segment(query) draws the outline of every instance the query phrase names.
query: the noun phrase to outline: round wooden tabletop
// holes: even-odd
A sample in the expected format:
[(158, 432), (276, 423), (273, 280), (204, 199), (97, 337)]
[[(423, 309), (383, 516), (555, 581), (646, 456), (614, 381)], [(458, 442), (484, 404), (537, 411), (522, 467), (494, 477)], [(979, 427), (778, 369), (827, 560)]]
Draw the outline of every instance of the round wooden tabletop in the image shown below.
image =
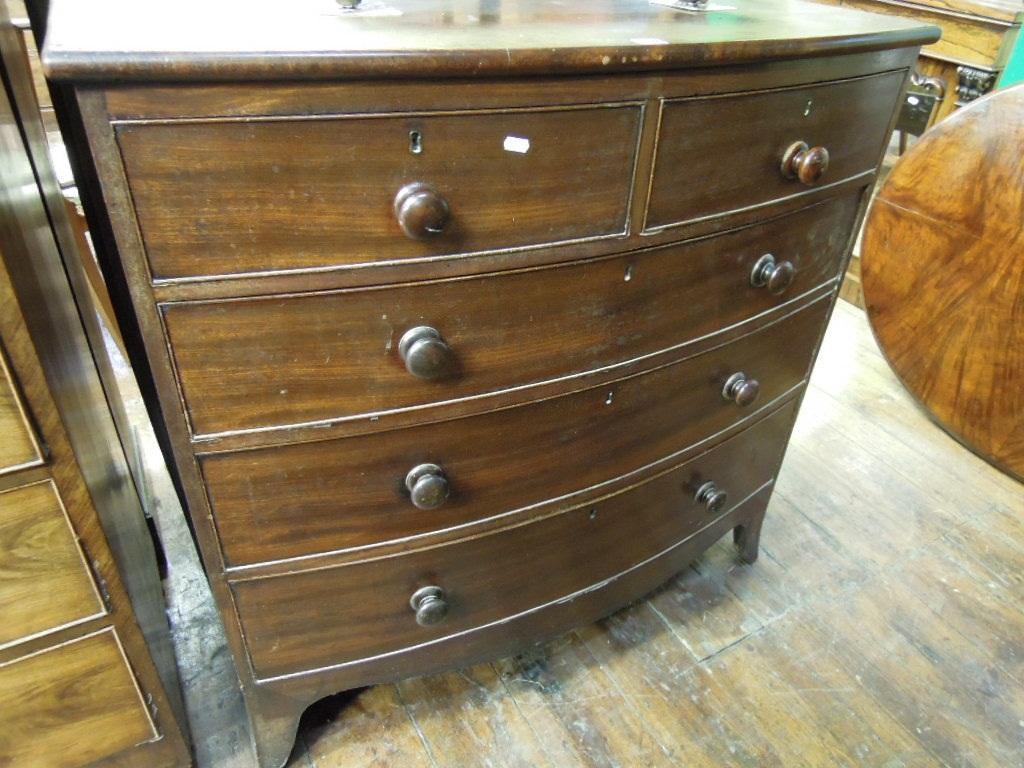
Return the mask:
[(869, 319), (883, 352), (908, 389), (946, 430), (985, 459), (1020, 479), (1024, 479), (1024, 84), (983, 97), (930, 130), (899, 160), (880, 190), (867, 219), (861, 253), (864, 291)]

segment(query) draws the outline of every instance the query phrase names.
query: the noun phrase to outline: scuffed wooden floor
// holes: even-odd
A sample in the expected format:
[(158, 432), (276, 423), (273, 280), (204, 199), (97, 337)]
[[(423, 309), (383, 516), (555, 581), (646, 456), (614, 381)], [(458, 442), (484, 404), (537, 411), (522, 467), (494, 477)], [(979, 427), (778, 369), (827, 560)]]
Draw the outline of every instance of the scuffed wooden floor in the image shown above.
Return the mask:
[(830, 327), (765, 524), (760, 561), (751, 567), (737, 564), (729, 540), (721, 541), (690, 569), (642, 602), (518, 657), (438, 676), (375, 687), (320, 703), (306, 714), (290, 764), (297, 768), (530, 766), (1024, 766), (1024, 488), (992, 469), (933, 426), (899, 385), (879, 354), (862, 313), (841, 301)]

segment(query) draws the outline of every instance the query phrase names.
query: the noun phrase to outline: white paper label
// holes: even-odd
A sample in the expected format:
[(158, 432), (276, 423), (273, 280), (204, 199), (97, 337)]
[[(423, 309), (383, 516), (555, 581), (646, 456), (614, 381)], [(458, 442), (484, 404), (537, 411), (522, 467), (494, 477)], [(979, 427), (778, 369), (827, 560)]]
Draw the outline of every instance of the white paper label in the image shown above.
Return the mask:
[(521, 154), (525, 154), (529, 152), (531, 144), (528, 138), (511, 135), (507, 135), (504, 140), (503, 146), (506, 151)]

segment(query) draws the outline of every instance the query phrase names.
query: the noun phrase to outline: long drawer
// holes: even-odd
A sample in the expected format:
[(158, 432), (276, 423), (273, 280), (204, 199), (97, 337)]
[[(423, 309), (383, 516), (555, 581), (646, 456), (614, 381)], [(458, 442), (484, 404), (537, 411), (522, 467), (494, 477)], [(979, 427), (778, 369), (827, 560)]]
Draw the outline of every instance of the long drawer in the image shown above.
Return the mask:
[[(688, 342), (760, 314), (836, 276), (861, 199), (859, 193), (812, 206), (797, 213), (722, 236), (637, 253), (549, 268), (463, 279), (283, 297), (164, 304), (163, 313), (193, 430), (198, 435), (295, 424), (427, 405), (556, 379), (623, 363)], [(405, 367), (415, 363), (416, 350), (401, 357), (402, 337), (416, 327), (434, 328), (448, 349), (437, 378), (420, 378)], [(755, 268), (770, 253), (776, 282), (751, 280)]]
[[(805, 377), (830, 300), (823, 299), (755, 333), (696, 357), (598, 388), (466, 418), (353, 437), (200, 457), (201, 467), (226, 560), (231, 565), (242, 565), (369, 545), (454, 528), (574, 494), (661, 461), (735, 424), (761, 403), (768, 403), (798, 387)], [(448, 498), (437, 508), (420, 509), (413, 505), (406, 479), (412, 469), (435, 464), (448, 487)], [(743, 407), (722, 397), (724, 382), (739, 371), (760, 384), (757, 403)]]
[[(184, 121), (117, 125), (116, 133), (153, 277), (159, 279), (254, 273), (425, 258), (624, 235), (642, 110), (638, 104), (469, 112)], [(419, 184), (414, 196), (399, 193)], [(438, 218), (448, 208), (447, 224)]]
[[(266, 678), (386, 654), (496, 622), (570, 596), (654, 556), (701, 529), (774, 478), (797, 408), (791, 403), (744, 432), (687, 463), (616, 495), (518, 527), (416, 552), (349, 565), (237, 582), (232, 585), (242, 626), (257, 677)], [(449, 611), (441, 624), (421, 626), (410, 605), (410, 596), (426, 586), (438, 587)]]
[[(843, 81), (761, 92), (665, 101), (664, 105), (645, 227), (654, 229), (756, 207), (809, 189), (874, 171), (888, 135), (891, 107), (904, 83), (904, 72), (898, 71)], [(821, 175), (821, 155), (790, 156), (795, 162), (782, 169), (787, 149), (800, 142), (828, 153), (827, 167)]]

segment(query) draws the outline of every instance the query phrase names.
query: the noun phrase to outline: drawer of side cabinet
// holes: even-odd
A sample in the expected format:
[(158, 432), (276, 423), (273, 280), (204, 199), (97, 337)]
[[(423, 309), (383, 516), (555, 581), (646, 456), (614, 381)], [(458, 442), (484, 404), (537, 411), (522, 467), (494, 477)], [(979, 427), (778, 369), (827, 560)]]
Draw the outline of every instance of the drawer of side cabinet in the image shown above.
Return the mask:
[[(241, 565), (364, 546), (451, 529), (518, 511), (526, 514), (537, 505), (554, 500), (565, 507), (572, 497), (658, 463), (669, 463), (673, 455), (708, 438), (798, 387), (804, 378), (830, 302), (824, 299), (762, 330), (696, 357), (606, 385), (556, 398), (454, 420), (368, 435), (202, 457), (200, 463), (228, 564)], [(757, 400), (744, 408), (722, 396), (725, 383), (740, 371), (760, 385)], [(434, 465), (432, 473), (414, 469)]]
[(619, 235), (625, 232), (641, 111), (638, 104), (467, 113), (283, 118), (116, 125), (116, 131), (153, 278), (176, 278), (344, 266), (462, 254)]
[[(651, 229), (708, 218), (763, 205), (874, 170), (879, 161), (893, 111), (905, 77), (902, 71), (818, 85), (722, 96), (669, 100), (664, 103), (646, 224)], [(822, 168), (822, 148), (828, 155), (827, 167)], [(801, 142), (807, 149), (801, 155)]]
[(0, 646), (76, 623), (103, 613), (104, 609), (53, 482), (45, 481), (0, 493), (0, 617)]
[[(242, 581), (231, 585), (257, 676), (268, 677), (347, 662), (416, 645), (494, 622), (575, 594), (669, 548), (710, 523), (774, 478), (796, 409), (792, 403), (737, 436), (676, 469), (647, 480), (630, 489), (545, 519), (485, 536), (384, 559), (289, 575)], [(447, 619), (435, 626), (419, 626), (409, 598), (426, 586), (439, 587), (448, 606)]]
[[(202, 434), (304, 423), (427, 405), (548, 381), (633, 361), (685, 343), (758, 315), (835, 277), (847, 246), (860, 200), (860, 193), (822, 203), (785, 217), (714, 238), (632, 254), (555, 267), (463, 279), (305, 295), (163, 305), (163, 312), (193, 431)], [(448, 350), (441, 361), (431, 356), (430, 344), (402, 344), (418, 328), (432, 328)], [(436, 378), (415, 365), (438, 365)]]
[(139, 744), (153, 740), (157, 735), (116, 636), (111, 629), (103, 632), (0, 665), (0, 764), (7, 766), (36, 766), (48, 768), (76, 768), (93, 764)]
[(43, 460), (40, 447), (8, 366), (2, 345), (0, 345), (0, 437), (0, 474), (14, 470), (41, 464)]

